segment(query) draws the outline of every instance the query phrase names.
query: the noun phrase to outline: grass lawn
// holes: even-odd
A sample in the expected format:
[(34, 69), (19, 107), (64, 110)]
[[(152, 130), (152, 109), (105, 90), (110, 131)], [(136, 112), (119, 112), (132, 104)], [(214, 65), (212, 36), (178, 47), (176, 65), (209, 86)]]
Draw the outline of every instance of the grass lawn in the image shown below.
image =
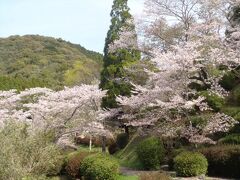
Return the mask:
[[(78, 147), (78, 151), (81, 152), (87, 152), (85, 151), (89, 152), (90, 150), (89, 151), (89, 146), (83, 145), (79, 145)], [(92, 148), (91, 152), (102, 152), (102, 148), (100, 147), (98, 147), (92, 146)]]
[(135, 135), (134, 135), (127, 146), (122, 150), (121, 150), (114, 155), (119, 161), (119, 162), (121, 166), (135, 169), (139, 169), (139, 170), (143, 169), (143, 167), (140, 161), (138, 160), (136, 152), (137, 144), (139, 144), (144, 139), (143, 137), (139, 137)]

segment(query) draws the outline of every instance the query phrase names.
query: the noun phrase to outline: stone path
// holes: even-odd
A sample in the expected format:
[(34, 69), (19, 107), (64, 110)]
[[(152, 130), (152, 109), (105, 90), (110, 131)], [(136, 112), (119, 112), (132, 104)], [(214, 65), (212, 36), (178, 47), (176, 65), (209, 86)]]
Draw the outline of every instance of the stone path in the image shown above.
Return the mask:
[[(129, 168), (125, 167), (121, 167), (120, 169), (120, 173), (124, 175), (129, 175), (127, 176), (136, 175), (141, 175), (143, 173), (155, 173), (159, 171), (142, 171), (136, 170)], [(200, 176), (200, 177), (183, 178), (177, 177), (171, 178), (174, 180), (238, 180), (236, 179), (225, 179), (221, 178), (207, 177)], [(166, 172), (166, 173), (174, 176), (175, 174), (175, 172), (167, 171)]]
[(173, 180), (234, 180), (232, 179), (225, 179), (221, 178), (207, 177), (199, 177), (187, 178), (183, 178), (175, 177), (177, 178), (173, 178)]
[(146, 171), (136, 170), (129, 168), (125, 167), (121, 167), (120, 169), (120, 173), (124, 175), (130, 176), (133, 175), (142, 175), (140, 174), (145, 173), (148, 172), (146, 173), (157, 172), (159, 171)]

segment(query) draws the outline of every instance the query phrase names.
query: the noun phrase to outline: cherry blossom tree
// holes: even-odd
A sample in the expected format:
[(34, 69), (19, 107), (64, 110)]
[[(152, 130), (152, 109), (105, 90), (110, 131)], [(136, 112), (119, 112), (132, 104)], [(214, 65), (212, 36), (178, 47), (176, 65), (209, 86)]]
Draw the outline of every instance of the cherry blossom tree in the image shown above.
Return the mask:
[(102, 111), (100, 107), (102, 96), (103, 98), (106, 92), (99, 89), (97, 85), (84, 85), (71, 88), (66, 88), (63, 90), (56, 92), (46, 88), (35, 88), (26, 90), (19, 93), (14, 90), (0, 92), (1, 116), (1, 123), (2, 127), (8, 120), (14, 120), (24, 122), (29, 125), (29, 130), (33, 133), (40, 131), (54, 131), (55, 135), (55, 141), (60, 144), (68, 143), (70, 135), (74, 136), (75, 133), (89, 134), (92, 136), (100, 135), (111, 136), (111, 133), (102, 127), (102, 122), (99, 118), (99, 115)]
[[(213, 114), (209, 119), (205, 128), (201, 130), (186, 124), (182, 123), (189, 115), (193, 111), (199, 113), (206, 111), (211, 111), (204, 97), (200, 96), (197, 90), (190, 87), (190, 83), (202, 83), (209, 92), (225, 98), (229, 94), (218, 84), (225, 73), (238, 67), (240, 62), (239, 50), (234, 49), (228, 44), (219, 30), (223, 29), (224, 23), (215, 19), (210, 17), (204, 21), (200, 21), (194, 24), (187, 23), (186, 33), (188, 34), (188, 40), (184, 42), (172, 45), (169, 51), (162, 51), (162, 47), (155, 47), (150, 50), (153, 57), (151, 60), (156, 64), (158, 71), (152, 72), (148, 72), (150, 76), (148, 83), (144, 86), (132, 85), (135, 87), (131, 97), (118, 96), (117, 101), (121, 104), (120, 108), (114, 109), (106, 113), (109, 118), (115, 117), (122, 123), (128, 126), (142, 127), (146, 127), (152, 126), (151, 133), (154, 131), (164, 136), (176, 137), (177, 136), (183, 137), (194, 143), (215, 143), (208, 136), (217, 132), (226, 132), (238, 122), (232, 118), (223, 114)], [(227, 67), (223, 70), (219, 70), (222, 65)], [(218, 70), (218, 73), (212, 73), (212, 69)], [(167, 1), (173, 5), (176, 2)]]
[(230, 20), (229, 12), (234, 3), (236, 3), (235, 0), (177, 0), (173, 1), (167, 0), (149, 0), (145, 2), (145, 14), (140, 18), (141, 24), (140, 32), (143, 32), (144, 45), (146, 49), (156, 48), (156, 47), (160, 48), (164, 51), (171, 49), (171, 46), (188, 41), (191, 36), (189, 33), (189, 31), (194, 25), (199, 23), (204, 22), (205, 24), (215, 22), (221, 23), (221, 28), (223, 28), (218, 31), (224, 32), (227, 25)]

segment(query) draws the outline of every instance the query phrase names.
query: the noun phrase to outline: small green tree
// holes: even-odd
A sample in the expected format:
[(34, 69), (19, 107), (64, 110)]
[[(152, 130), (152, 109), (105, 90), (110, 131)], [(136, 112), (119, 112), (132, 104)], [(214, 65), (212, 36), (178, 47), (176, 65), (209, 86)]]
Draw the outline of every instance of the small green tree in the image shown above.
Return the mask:
[[(107, 34), (104, 51), (104, 68), (101, 74), (101, 79), (100, 88), (105, 89), (103, 90), (108, 90), (106, 97), (103, 98), (102, 103), (102, 107), (107, 108), (115, 108), (118, 106), (116, 100), (116, 96), (120, 95), (123, 96), (130, 96), (131, 94), (132, 86), (129, 82), (126, 76), (126, 69), (135, 63), (141, 58), (140, 51), (134, 46), (124, 46), (124, 43), (129, 43), (124, 40), (116, 45), (115, 42), (118, 41), (124, 36), (131, 33), (131, 38), (127, 40), (132, 42), (130, 43), (137, 45), (137, 37), (135, 29), (135, 26), (133, 22), (133, 18), (129, 11), (130, 10), (127, 4), (128, 0), (114, 0), (111, 13), (111, 25), (109, 30)], [(123, 31), (127, 31), (126, 35)]]
[(60, 149), (52, 142), (52, 138), (48, 133), (38, 132), (30, 133), (28, 129), (28, 124), (10, 121), (0, 130), (0, 142), (1, 146), (0, 151), (0, 179), (18, 180), (27, 179), (42, 179), (38, 176), (57, 175), (60, 171), (64, 162)]

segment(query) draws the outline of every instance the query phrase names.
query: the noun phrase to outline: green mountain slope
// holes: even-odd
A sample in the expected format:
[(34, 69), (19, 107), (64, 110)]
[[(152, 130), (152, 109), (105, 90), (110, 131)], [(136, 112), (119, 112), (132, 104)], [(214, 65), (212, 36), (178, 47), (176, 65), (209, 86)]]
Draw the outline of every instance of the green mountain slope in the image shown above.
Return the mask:
[(25, 36), (12, 36), (8, 38), (0, 38), (0, 90), (6, 90), (14, 88), (20, 90), (27, 88), (39, 86), (58, 89), (66, 85), (69, 86), (77, 85), (83, 83), (92, 83), (97, 80), (99, 77), (102, 65), (102, 55), (93, 51), (89, 51), (79, 45), (72, 44), (61, 39), (56, 39), (49, 37), (45, 37), (37, 35), (27, 35)]

